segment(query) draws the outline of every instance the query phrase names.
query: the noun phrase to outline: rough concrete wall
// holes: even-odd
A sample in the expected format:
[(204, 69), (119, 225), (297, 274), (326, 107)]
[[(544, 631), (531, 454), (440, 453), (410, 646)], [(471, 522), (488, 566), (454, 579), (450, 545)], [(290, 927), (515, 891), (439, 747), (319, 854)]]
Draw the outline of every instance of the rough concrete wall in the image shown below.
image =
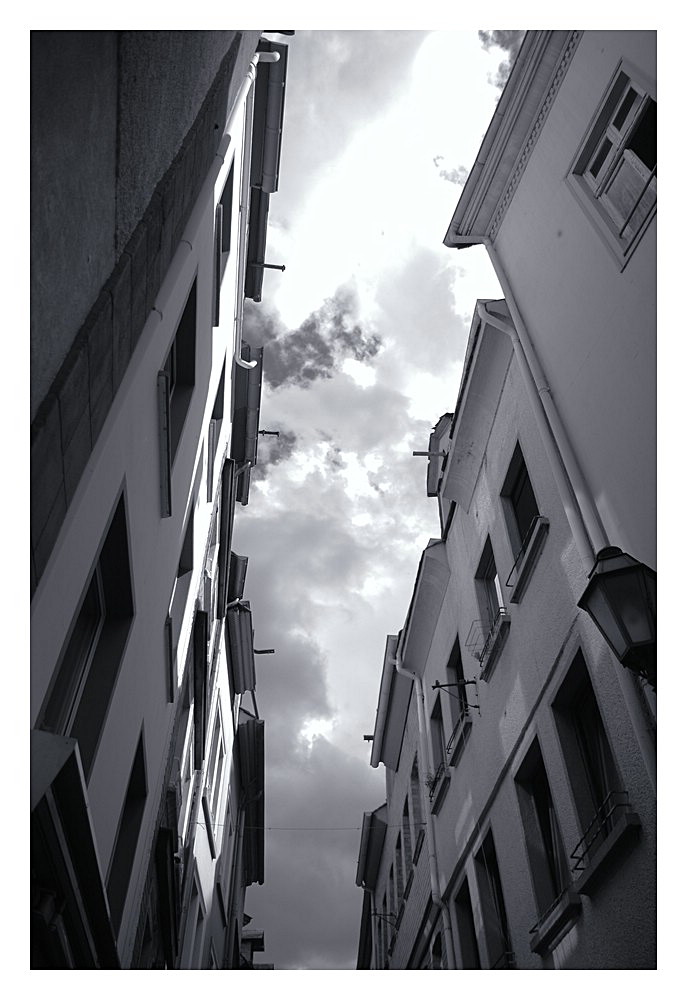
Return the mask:
[[(221, 136), (227, 109), (239, 89), (255, 34), (249, 41), (237, 35), (178, 151), (148, 201), (146, 209), (103, 287), (87, 293), (96, 295), (95, 302), (75, 334), (72, 325), (78, 312), (70, 297), (60, 297), (56, 288), (54, 303), (49, 298), (33, 303), (36, 337), (31, 350), (40, 353), (44, 330), (57, 324), (67, 338), (60, 343), (66, 354), (56, 373), (42, 372), (49, 377), (48, 391), (41, 396), (32, 377), (32, 416), (36, 397), (40, 403), (31, 422), (31, 594), (43, 572), (67, 510), (99, 434), (209, 168)], [(70, 196), (61, 203), (60, 216), (78, 212), (79, 204)], [(80, 276), (75, 269), (65, 280), (69, 288), (79, 284)], [(53, 279), (52, 261), (43, 259), (47, 274)], [(86, 242), (91, 238), (88, 229), (82, 229), (81, 239)], [(79, 226), (74, 226), (73, 240), (79, 245)], [(40, 160), (43, 151), (37, 146), (33, 157)], [(239, 53), (244, 52), (244, 62), (239, 62)]]
[[(153, 191), (180, 148), (190, 126), (196, 117), (223, 59), (236, 38), (237, 31), (126, 31), (121, 33), (119, 49), (119, 99), (116, 228), (115, 245), (117, 255), (121, 252), (146, 208)], [(242, 66), (255, 50), (260, 32), (241, 32), (237, 63)], [(234, 80), (230, 101), (241, 81)]]
[[(149, 32), (60, 31), (31, 33), (31, 420), (36, 415), (87, 316), (145, 212), (158, 185), (193, 130), (207, 94), (233, 44), (237, 45), (234, 64), (245, 67), (258, 42), (260, 31), (159, 31)], [(240, 73), (230, 78), (225, 97), (231, 103), (241, 83)]]
[(96, 295), (111, 272), (114, 262), (115, 190), (117, 118), (117, 32), (48, 32), (31, 33), (31, 418), (44, 397)]

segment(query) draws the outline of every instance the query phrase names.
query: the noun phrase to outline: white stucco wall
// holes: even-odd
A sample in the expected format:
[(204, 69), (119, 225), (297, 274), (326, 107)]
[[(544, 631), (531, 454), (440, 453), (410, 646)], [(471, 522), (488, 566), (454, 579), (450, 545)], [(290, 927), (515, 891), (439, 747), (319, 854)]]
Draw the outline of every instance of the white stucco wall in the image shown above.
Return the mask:
[[(652, 908), (655, 855), (655, 796), (619, 681), (620, 668), (591, 622), (575, 605), (585, 578), (515, 358), (511, 361), (487, 446), (475, 491), (468, 510), (457, 509), (446, 543), (452, 574), (425, 670), (424, 684), (427, 725), (435, 695), (431, 684), (446, 681), (446, 666), (456, 634), (461, 635), (465, 679), (479, 677), (479, 664), (464, 648), (471, 624), (479, 616), (474, 575), (488, 533), (511, 620), (510, 632), (489, 680), (467, 688), (468, 702), (479, 705), (479, 712), (471, 710), (472, 728), (457, 766), (451, 768), (451, 784), (436, 821), (440, 889), (452, 898), (466, 872), (477, 916), (476, 934), (484, 947), (474, 875), (474, 851), (491, 823), (499, 863), (511, 934), (519, 968), (553, 967), (556, 962), (571, 967), (642, 967), (655, 961)], [(529, 948), (529, 931), (538, 916), (513, 778), (535, 734), (539, 740), (567, 853), (571, 851), (582, 834), (551, 708), (555, 692), (579, 647), (583, 651), (604, 723), (625, 789), (642, 822), (642, 838), (592, 897), (584, 897), (582, 915), (555, 955), (542, 960)], [(520, 443), (541, 514), (550, 520), (550, 528), (538, 561), (520, 604), (509, 603), (505, 583), (514, 560), (499, 496), (517, 439)], [(638, 918), (630, 926), (617, 915), (635, 910)], [(450, 717), (450, 695), (442, 691), (444, 718)]]
[(554, 397), (602, 517), (610, 541), (655, 568), (656, 479), (655, 468), (656, 436), (655, 334), (656, 312), (656, 218), (651, 222), (623, 271), (576, 199), (567, 178), (584, 137), (622, 58), (656, 89), (655, 35), (651, 32), (584, 32), (495, 240), (495, 248), (551, 386)]

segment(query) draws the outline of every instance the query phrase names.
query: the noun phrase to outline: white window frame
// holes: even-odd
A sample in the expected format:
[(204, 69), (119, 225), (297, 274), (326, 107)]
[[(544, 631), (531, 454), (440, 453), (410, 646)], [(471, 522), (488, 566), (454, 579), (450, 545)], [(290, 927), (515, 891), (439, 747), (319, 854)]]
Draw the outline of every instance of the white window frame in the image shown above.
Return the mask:
[[(572, 163), (567, 180), (574, 195), (599, 234), (623, 270), (656, 213), (657, 185), (655, 167), (652, 173), (628, 146), (641, 120), (649, 110), (651, 102), (656, 103), (656, 95), (642, 73), (625, 61), (621, 61), (615, 71), (607, 89)], [(627, 218), (622, 218), (611, 196), (613, 185), (623, 168), (634, 170), (645, 187), (637, 211), (645, 198), (650, 202), (638, 227), (624, 232)], [(618, 113), (632, 91), (635, 97), (622, 120), (616, 124)]]

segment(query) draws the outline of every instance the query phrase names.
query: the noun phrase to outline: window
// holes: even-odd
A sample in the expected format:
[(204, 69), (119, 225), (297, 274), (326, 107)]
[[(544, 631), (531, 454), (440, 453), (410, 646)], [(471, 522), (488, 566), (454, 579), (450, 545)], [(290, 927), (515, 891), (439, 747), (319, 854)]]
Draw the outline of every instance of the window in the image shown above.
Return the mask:
[(657, 174), (656, 103), (645, 87), (624, 71), (619, 71), (613, 80), (601, 109), (586, 138), (572, 170), (573, 179), (588, 202), (595, 208), (597, 216), (620, 258), (628, 257), (656, 210), (657, 194)]
[(581, 827), (582, 838), (572, 853), (573, 869), (576, 873), (585, 871), (598, 853), (603, 853), (606, 839), (615, 839), (616, 826), (620, 834), (629, 826), (637, 825), (636, 817), (630, 813), (626, 792), (623, 788), (583, 656), (579, 651), (553, 703), (560, 740)]
[(477, 587), (478, 605), (482, 619), (490, 626), (497, 620), (504, 605), (502, 591), (496, 567), (491, 541), (488, 536), (480, 560), (475, 578)]
[(158, 398), (160, 445), (160, 468), (161, 516), (171, 516), (171, 473), (189, 407), (195, 381), (196, 321), (196, 280), (194, 280), (173, 340), (162, 368), (158, 374)]
[(208, 458), (207, 481), (207, 491), (206, 498), (209, 503), (213, 498), (214, 470), (214, 463), (219, 440), (224, 412), (226, 358), (221, 374), (208, 428)]
[(133, 601), (125, 505), (122, 495), (116, 507), (96, 564), (89, 579), (72, 623), (39, 719), (38, 728), (77, 739), (85, 775), (88, 780), (117, 678), (133, 619)]
[(473, 622), (465, 642), (466, 648), (470, 650), (480, 663), (482, 679), (488, 680), (500, 654), (508, 634), (510, 626), (510, 616), (505, 610), (502, 590), (496, 567), (491, 541), (488, 535), (475, 576), (476, 592), (480, 617)]
[(453, 765), (457, 764), (459, 756), (471, 727), (469, 708), (463, 669), (459, 637), (456, 636), (446, 669), (452, 731), (447, 743), (446, 748), (449, 764)]
[(218, 825), (219, 815), (218, 811), (220, 803), (225, 755), (225, 750), (221, 714), (218, 706), (213, 734), (210, 757), (210, 765), (208, 771), (208, 792), (210, 796), (211, 813), (216, 827)]
[(514, 968), (514, 960), (500, 875), (492, 832), (490, 829), (475, 857), (476, 870), (484, 928), (489, 968)]
[(197, 609), (194, 621), (193, 632), (193, 672), (194, 694), (194, 760), (198, 768), (205, 757), (205, 749), (208, 707), (208, 614)]
[(430, 737), (433, 771), (429, 785), (429, 794), (432, 805), (432, 812), (438, 812), (448, 788), (449, 774), (445, 759), (445, 753), (446, 741), (444, 729), (440, 691), (438, 691), (430, 717)]
[(444, 754), (445, 742), (442, 711), (440, 696), (438, 691), (431, 714), (430, 723), (430, 733), (432, 760), (435, 773), (440, 766), (444, 764)]
[(412, 826), (414, 841), (414, 850), (413, 857), (414, 863), (417, 863), (422, 842), (424, 838), (424, 823), (422, 810), (421, 793), (418, 768), (417, 763), (417, 758), (415, 758), (411, 770), (411, 794)]
[(412, 873), (413, 857), (410, 820), (408, 804), (408, 799), (406, 798), (404, 804), (402, 823), (402, 832), (403, 854), (405, 872), (406, 886), (408, 885), (408, 881)]
[(231, 229), (234, 183), (234, 163), (232, 163), (219, 204), (222, 210), (221, 237), (221, 275), (223, 275), (231, 249)]
[(403, 857), (401, 841), (401, 836), (399, 833), (395, 847), (395, 861), (396, 883), (395, 889), (396, 907), (396, 913), (398, 918), (401, 905), (403, 900), (403, 896), (405, 885), (403, 863)]
[(169, 609), (169, 619), (171, 619), (171, 645), (172, 667), (170, 673), (174, 675), (173, 666), (175, 657), (192, 576), (193, 566), (194, 534), (194, 509), (191, 505), (183, 538)]
[(455, 898), (456, 924), (460, 954), (460, 969), (481, 969), (479, 954), (475, 930), (473, 910), (467, 876), (463, 881)]
[(508, 532), (514, 555), (516, 556), (524, 546), (536, 519), (539, 515), (539, 511), (534, 493), (524, 460), (521, 448), (518, 442), (515, 449), (501, 493)]
[(233, 161), (215, 214), (215, 259), (214, 282), (214, 309), (213, 326), (218, 327), (220, 319), (220, 296), (222, 280), (226, 269), (231, 250), (232, 211), (234, 188), (234, 164)]
[(565, 890), (570, 881), (569, 869), (547, 775), (538, 740), (535, 739), (517, 773), (515, 781), (523, 824), (527, 851), (538, 908), (539, 915), (544, 914)]
[(107, 891), (113, 924), (118, 931), (121, 922), (141, 825), (147, 792), (143, 731), (141, 731), (133, 761), (107, 880)]

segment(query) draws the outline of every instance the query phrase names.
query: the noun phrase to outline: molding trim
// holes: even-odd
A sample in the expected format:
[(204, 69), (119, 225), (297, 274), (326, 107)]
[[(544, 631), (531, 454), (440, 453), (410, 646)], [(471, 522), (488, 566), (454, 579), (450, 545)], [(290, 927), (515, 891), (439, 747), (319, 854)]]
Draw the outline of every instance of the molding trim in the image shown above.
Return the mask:
[(490, 222), (488, 233), (490, 240), (494, 241), (498, 233), (504, 216), (511, 202), (532, 151), (538, 139), (551, 107), (560, 87), (582, 34), (582, 31), (576, 30), (571, 32), (557, 64), (553, 77), (533, 125), (518, 157), (498, 206)]

